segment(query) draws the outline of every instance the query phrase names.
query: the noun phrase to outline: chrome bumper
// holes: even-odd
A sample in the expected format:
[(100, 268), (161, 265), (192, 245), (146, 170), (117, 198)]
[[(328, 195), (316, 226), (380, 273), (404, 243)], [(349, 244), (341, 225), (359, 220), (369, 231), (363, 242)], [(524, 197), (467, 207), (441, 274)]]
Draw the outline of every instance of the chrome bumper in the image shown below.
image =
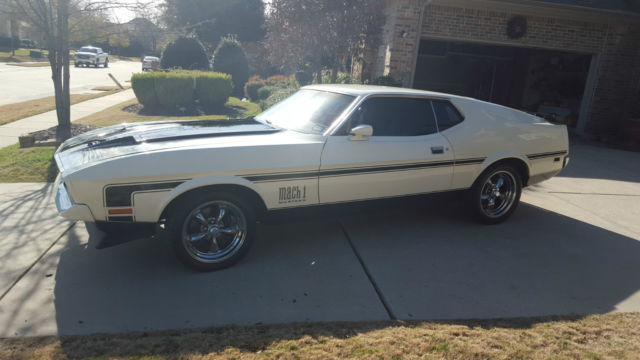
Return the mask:
[(93, 222), (95, 219), (87, 205), (74, 203), (73, 200), (67, 190), (65, 185), (61, 180), (61, 176), (59, 175), (55, 182), (56, 194), (55, 202), (58, 213), (64, 218), (72, 220), (79, 220)]

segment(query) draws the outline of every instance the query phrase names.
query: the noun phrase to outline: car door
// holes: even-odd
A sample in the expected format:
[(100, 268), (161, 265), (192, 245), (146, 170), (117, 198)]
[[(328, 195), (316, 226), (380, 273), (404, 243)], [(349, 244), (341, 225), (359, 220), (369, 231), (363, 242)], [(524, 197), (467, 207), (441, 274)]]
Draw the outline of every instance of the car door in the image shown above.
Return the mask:
[[(376, 96), (365, 99), (352, 114), (333, 135), (328, 138), (322, 153), (319, 176), (319, 203), (328, 203), (398, 196), (441, 191), (450, 189), (453, 171), (453, 152), (447, 140), (438, 133), (434, 112), (429, 99), (418, 97)], [(350, 130), (359, 125), (370, 125), (373, 129), (373, 135), (362, 140), (350, 135)]]

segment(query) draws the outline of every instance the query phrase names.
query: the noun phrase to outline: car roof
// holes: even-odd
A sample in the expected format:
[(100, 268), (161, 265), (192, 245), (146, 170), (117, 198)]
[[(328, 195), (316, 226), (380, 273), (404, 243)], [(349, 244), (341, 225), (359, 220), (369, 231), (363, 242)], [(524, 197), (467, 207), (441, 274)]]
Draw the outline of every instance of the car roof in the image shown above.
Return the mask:
[(424, 96), (449, 99), (452, 98), (462, 98), (462, 97), (454, 95), (443, 93), (420, 90), (414, 89), (394, 87), (384, 86), (346, 84), (324, 84), (320, 85), (312, 85), (303, 87), (302, 89), (315, 90), (333, 92), (356, 96), (373, 95), (396, 95), (419, 96)]

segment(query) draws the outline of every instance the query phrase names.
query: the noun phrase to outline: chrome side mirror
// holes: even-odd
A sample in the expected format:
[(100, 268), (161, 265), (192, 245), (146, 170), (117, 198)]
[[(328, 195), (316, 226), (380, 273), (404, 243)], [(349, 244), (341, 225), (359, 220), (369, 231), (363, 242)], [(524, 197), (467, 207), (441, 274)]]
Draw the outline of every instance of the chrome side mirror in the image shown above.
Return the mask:
[(369, 139), (367, 138), (373, 135), (373, 127), (370, 125), (360, 125), (350, 130), (350, 136), (349, 140), (354, 141), (365, 141)]

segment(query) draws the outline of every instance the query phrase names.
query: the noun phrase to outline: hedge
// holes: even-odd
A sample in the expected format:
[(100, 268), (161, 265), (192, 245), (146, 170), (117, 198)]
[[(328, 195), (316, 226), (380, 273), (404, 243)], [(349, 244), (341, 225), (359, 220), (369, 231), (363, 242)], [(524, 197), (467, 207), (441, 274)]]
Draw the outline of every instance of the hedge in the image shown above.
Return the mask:
[(159, 105), (158, 99), (157, 99), (154, 86), (155, 80), (158, 77), (165, 75), (165, 73), (153, 72), (147, 73), (138, 73), (133, 75), (131, 79), (132, 87), (137, 98), (139, 103), (143, 105), (148, 108), (153, 108)]
[(231, 76), (227, 74), (196, 71), (173, 71), (171, 72), (155, 72), (134, 74), (131, 81), (134, 92), (139, 102), (146, 107), (151, 108), (161, 107), (171, 110), (181, 107), (193, 106), (196, 99), (203, 107), (212, 108), (223, 106), (227, 101), (233, 89)]
[(179, 107), (186, 107), (193, 104), (195, 97), (195, 78), (191, 73), (177, 72), (165, 73), (169, 76), (161, 76), (156, 78), (154, 86), (157, 99), (160, 105), (167, 108), (172, 109)]
[(218, 108), (224, 106), (233, 91), (233, 85), (231, 75), (215, 72), (205, 72), (197, 74), (196, 78), (196, 84), (195, 95), (201, 105), (207, 108)]

